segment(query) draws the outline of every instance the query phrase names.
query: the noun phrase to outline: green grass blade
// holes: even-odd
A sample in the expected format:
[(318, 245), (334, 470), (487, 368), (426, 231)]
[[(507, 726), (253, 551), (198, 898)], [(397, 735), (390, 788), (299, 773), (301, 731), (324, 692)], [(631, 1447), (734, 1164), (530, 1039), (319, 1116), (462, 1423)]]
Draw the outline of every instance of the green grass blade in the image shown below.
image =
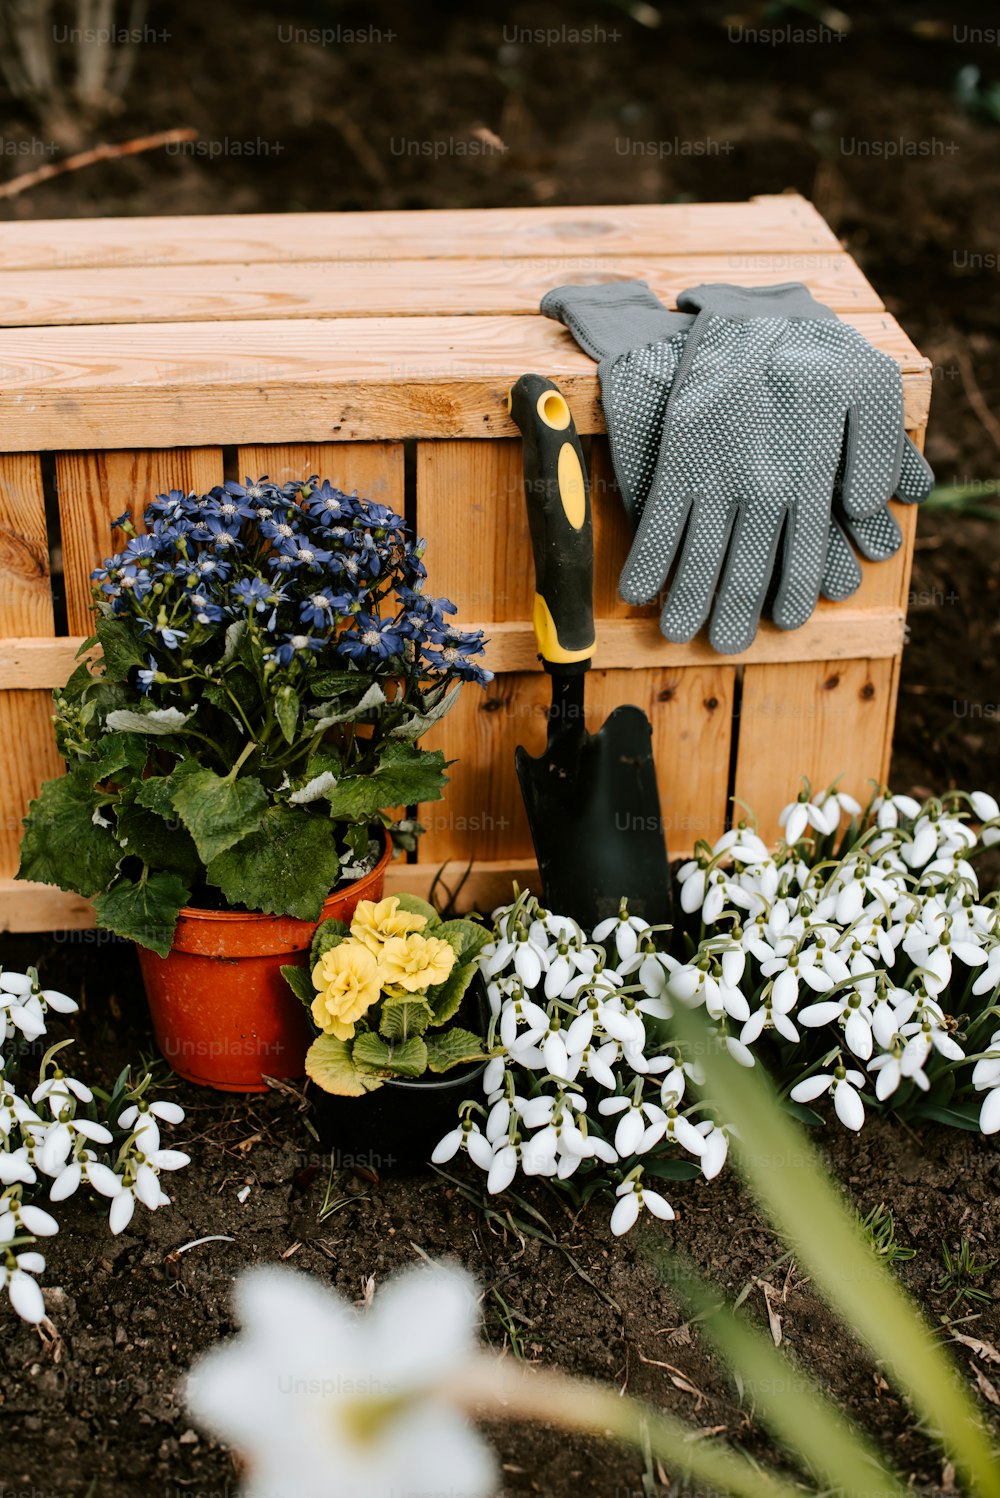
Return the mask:
[(734, 1160), (756, 1198), (813, 1277), (819, 1290), (889, 1371), (942, 1444), (978, 1498), (1000, 1498), (1000, 1466), (964, 1382), (916, 1308), (870, 1250), (804, 1131), (781, 1110), (774, 1092), (759, 1066), (751, 1071), (736, 1064), (707, 1027), (704, 1014), (678, 1006), (672, 1026), (704, 1066), (709, 1093), (723, 1100), (722, 1111), (739, 1136), (733, 1139)]
[(746, 1321), (710, 1299), (706, 1286), (692, 1274), (681, 1271), (680, 1295), (699, 1316), (699, 1323), (732, 1372), (740, 1375), (744, 1392), (753, 1398), (765, 1425), (804, 1469), (834, 1491), (866, 1494), (870, 1498), (907, 1498), (908, 1490), (902, 1481), (889, 1471), (878, 1452), (825, 1395), (817, 1382), (774, 1346), (770, 1338), (751, 1327)]

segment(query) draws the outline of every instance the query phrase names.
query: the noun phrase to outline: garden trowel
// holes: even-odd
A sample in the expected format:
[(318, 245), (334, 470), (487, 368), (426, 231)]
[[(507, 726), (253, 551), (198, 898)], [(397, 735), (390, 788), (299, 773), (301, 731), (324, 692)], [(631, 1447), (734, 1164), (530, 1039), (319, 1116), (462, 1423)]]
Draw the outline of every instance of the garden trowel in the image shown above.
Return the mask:
[(593, 603), (593, 540), (589, 489), (581, 449), (569, 407), (553, 381), (527, 373), (509, 391), (508, 408), (523, 437), (524, 488), (533, 550), (536, 585), (533, 622), (539, 655), (553, 685), (545, 752), (537, 759), (518, 746), (515, 761), (548, 909), (572, 917), (588, 932), (603, 918), (617, 914), (622, 897), (627, 898), (629, 912), (657, 925), (671, 920), (670, 876), (648, 719), (637, 706), (617, 707), (597, 733), (588, 734), (584, 720), (584, 684), (595, 646)]

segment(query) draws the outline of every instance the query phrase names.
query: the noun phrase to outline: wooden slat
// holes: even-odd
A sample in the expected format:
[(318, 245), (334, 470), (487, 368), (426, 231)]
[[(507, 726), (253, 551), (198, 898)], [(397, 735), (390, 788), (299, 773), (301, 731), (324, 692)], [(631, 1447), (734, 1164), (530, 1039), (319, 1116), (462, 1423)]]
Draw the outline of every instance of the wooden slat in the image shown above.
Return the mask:
[(113, 539), (110, 522), (128, 508), (139, 530), (143, 508), (156, 494), (174, 488), (204, 492), (223, 479), (222, 453), (217, 447), (160, 450), (57, 453), (56, 464), (69, 630), (86, 635), (91, 632), (91, 570), (125, 540), (119, 531)]
[(54, 629), (44, 497), (39, 459), (35, 454), (0, 454), (0, 635), (51, 635)]
[(7, 875), (0, 877), (0, 931), (31, 932), (89, 929), (95, 926), (93, 907), (90, 901), (74, 893), (62, 891), (54, 887), (30, 882), (20, 882)]
[(266, 475), (281, 485), (293, 479), (305, 479), (314, 475), (328, 479), (346, 492), (358, 492), (361, 496), (393, 507), (402, 514), (404, 503), (404, 451), (402, 443), (375, 442), (371, 443), (339, 443), (240, 447), (238, 455), (241, 481), (245, 476), (256, 478)]
[[(580, 432), (604, 430), (595, 367), (561, 325), (540, 316), (305, 319), (262, 322), (150, 324), (136, 327), (9, 329), (0, 332), (0, 361), (7, 373), (0, 385), (0, 416), (10, 451), (284, 441), (290, 429), (303, 441), (515, 435), (505, 404), (509, 384), (528, 369), (556, 378), (571, 406)], [(929, 364), (888, 313), (858, 313), (845, 318), (877, 346), (897, 358), (903, 367), (907, 426), (922, 427), (929, 398)]]
[(35, 797), (42, 780), (61, 774), (65, 766), (56, 751), (51, 721), (53, 705), (48, 691), (15, 691), (0, 692), (0, 740), (2, 759), (0, 822), (0, 876), (12, 875), (18, 866), (22, 823), (29, 800)]
[(656, 255), (668, 244), (673, 253), (698, 253), (715, 244), (728, 253), (837, 251), (840, 247), (830, 228), (808, 201), (791, 194), (730, 203), (293, 214), (74, 220), (69, 233), (65, 221), (32, 220), (0, 225), (0, 269), (70, 269), (105, 266), (120, 270), (182, 264), (266, 262), (475, 257), (504, 258), (629, 255)]
[(521, 441), (496, 440), (419, 443), (417, 450), (417, 529), (430, 541), (426, 561), (431, 593), (449, 598), (459, 607), (458, 622), (465, 629), (475, 620), (490, 626), (495, 621), (531, 620), (534, 594), (534, 575), (523, 489)]
[[(419, 816), (427, 831), (418, 846), (418, 861), (438, 865), (447, 859), (518, 860), (531, 855), (531, 841), (514, 767), (514, 749), (519, 743), (536, 756), (543, 751), (551, 686), (544, 673), (499, 675), (486, 690), (465, 688), (456, 707), (422, 744), (442, 749), (452, 763), (444, 801), (421, 806)], [(629, 701), (643, 708), (651, 722), (665, 832), (672, 851), (687, 852), (699, 836), (717, 837), (724, 824), (735, 671), (714, 659), (713, 665), (693, 670), (591, 671), (586, 680), (586, 720), (589, 731), (596, 731), (614, 708)]]
[(892, 691), (896, 661), (892, 659), (837, 661), (796, 665), (756, 665), (745, 667), (738, 730), (739, 735), (735, 795), (757, 815), (761, 835), (767, 842), (779, 836), (778, 815), (783, 806), (796, 797), (804, 774), (818, 793), (839, 777), (839, 787), (864, 803), (872, 789), (868, 781), (881, 779), (886, 742), (891, 736)]
[(674, 306), (680, 290), (707, 281), (730, 281), (749, 286), (764, 286), (792, 276), (805, 281), (816, 298), (839, 312), (880, 311), (884, 304), (848, 254), (615, 256), (512, 260), (494, 259), (297, 263), (12, 271), (0, 279), (0, 328), (186, 321), (316, 318), (400, 315), (536, 314), (542, 295), (555, 285), (643, 279), (666, 305)]

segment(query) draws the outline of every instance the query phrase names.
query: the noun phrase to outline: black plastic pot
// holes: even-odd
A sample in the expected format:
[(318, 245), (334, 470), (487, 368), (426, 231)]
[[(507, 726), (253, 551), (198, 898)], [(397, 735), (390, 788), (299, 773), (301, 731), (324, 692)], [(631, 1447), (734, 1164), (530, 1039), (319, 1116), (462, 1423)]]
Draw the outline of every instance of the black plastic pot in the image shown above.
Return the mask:
[[(313, 1088), (314, 1120), (322, 1145), (331, 1151), (335, 1168), (371, 1170), (380, 1175), (409, 1172), (425, 1168), (438, 1141), (458, 1123), (458, 1107), (466, 1098), (481, 1098), (481, 1078), (487, 1064), (485, 1060), (438, 1075), (429, 1074), (411, 1080), (391, 1079), (375, 1090), (357, 1098), (338, 1096)], [(463, 1005), (466, 1027), (485, 1036), (489, 1011), (482, 982), (477, 977)]]

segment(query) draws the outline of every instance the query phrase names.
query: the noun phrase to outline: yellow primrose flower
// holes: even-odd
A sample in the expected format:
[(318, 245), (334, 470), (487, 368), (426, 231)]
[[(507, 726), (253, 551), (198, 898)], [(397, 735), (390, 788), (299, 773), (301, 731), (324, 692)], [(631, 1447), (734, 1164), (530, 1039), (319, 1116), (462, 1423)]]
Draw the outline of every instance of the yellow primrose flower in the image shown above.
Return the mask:
[(356, 1021), (380, 998), (381, 986), (378, 964), (374, 955), (363, 943), (349, 938), (326, 952), (312, 970), (312, 982), (318, 993), (312, 1005), (312, 1016), (319, 1029), (344, 1041), (353, 1038)]
[(351, 934), (378, 957), (384, 942), (395, 937), (404, 937), (423, 928), (426, 924), (426, 917), (398, 910), (399, 898), (394, 896), (376, 902), (365, 900), (358, 902), (350, 926)]
[(417, 992), (441, 983), (448, 977), (456, 961), (456, 953), (448, 942), (434, 937), (426, 938), (418, 934), (411, 934), (405, 937), (391, 937), (382, 947), (379, 962), (380, 977), (383, 986), (394, 985), (408, 992)]

